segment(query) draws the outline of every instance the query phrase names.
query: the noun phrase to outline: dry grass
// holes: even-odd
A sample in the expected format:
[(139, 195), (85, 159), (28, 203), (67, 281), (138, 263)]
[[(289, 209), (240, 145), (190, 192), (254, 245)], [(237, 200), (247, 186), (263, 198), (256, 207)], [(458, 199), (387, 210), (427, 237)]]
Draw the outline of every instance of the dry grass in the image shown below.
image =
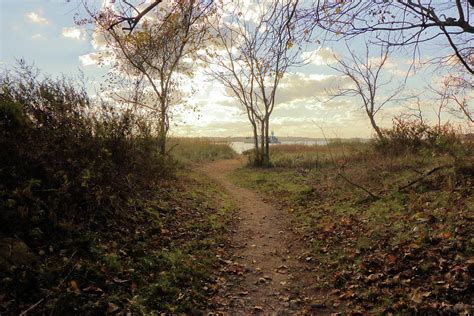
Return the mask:
[(211, 161), (219, 159), (230, 159), (236, 157), (235, 151), (226, 143), (217, 143), (207, 138), (186, 138), (171, 138), (169, 141), (169, 148), (171, 148), (171, 154), (174, 159), (181, 163), (186, 164), (194, 163), (198, 162)]
[(286, 145), (286, 144), (271, 146), (271, 157), (273, 165), (277, 167), (290, 168), (317, 168), (349, 157), (353, 157), (364, 151), (368, 146), (368, 144), (357, 142), (332, 142), (326, 145), (314, 145), (310, 146), (297, 144)]

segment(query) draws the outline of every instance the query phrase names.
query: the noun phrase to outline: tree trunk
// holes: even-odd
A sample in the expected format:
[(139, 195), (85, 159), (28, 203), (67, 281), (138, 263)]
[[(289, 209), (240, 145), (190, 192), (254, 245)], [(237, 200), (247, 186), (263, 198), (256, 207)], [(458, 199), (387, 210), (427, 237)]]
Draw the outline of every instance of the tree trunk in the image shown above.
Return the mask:
[(253, 126), (254, 143), (255, 147), (254, 153), (255, 157), (253, 163), (253, 164), (258, 165), (260, 160), (259, 153), (258, 135), (258, 132), (256, 124), (252, 124)]
[(265, 163), (265, 146), (266, 142), (265, 137), (265, 122), (263, 119), (261, 122), (261, 143), (261, 151), (260, 156), (261, 154), (261, 158), (259, 166), (263, 166)]
[(372, 126), (376, 133), (380, 141), (381, 139), (381, 141), (385, 140), (385, 138), (381, 130), (376, 123), (374, 118), (372, 114), (371, 116), (369, 113), (369, 118)]
[(164, 156), (166, 153), (166, 130), (164, 122), (160, 119), (158, 141), (159, 149), (159, 153)]
[(167, 128), (167, 124), (166, 107), (164, 103), (166, 101), (162, 100), (160, 105), (161, 111), (159, 119), (159, 133), (158, 137), (159, 141), (159, 150), (160, 154), (164, 156), (166, 153), (166, 144)]
[(264, 160), (264, 164), (268, 166), (269, 166), (270, 162), (269, 142), (269, 117), (266, 117), (265, 120), (265, 147)]

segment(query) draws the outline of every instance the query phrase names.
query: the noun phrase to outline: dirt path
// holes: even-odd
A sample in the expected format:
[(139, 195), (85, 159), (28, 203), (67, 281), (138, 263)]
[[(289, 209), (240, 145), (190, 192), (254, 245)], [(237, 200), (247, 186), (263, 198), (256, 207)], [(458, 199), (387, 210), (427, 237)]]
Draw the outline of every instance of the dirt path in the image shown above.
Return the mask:
[[(216, 300), (219, 307), (216, 312), (239, 315), (254, 313), (280, 315), (309, 312), (314, 313), (316, 309), (321, 308), (320, 294), (310, 290), (314, 285), (315, 280), (310, 277), (308, 265), (303, 244), (288, 228), (289, 223), (288, 214), (266, 202), (257, 193), (237, 186), (228, 179), (229, 174), (243, 164), (241, 160), (223, 160), (200, 166), (201, 170), (225, 189), (238, 207), (236, 227), (232, 235), (232, 248), (233, 257), (224, 261), (227, 266), (226, 270), (230, 272), (221, 291)], [(323, 309), (317, 313), (324, 313)]]

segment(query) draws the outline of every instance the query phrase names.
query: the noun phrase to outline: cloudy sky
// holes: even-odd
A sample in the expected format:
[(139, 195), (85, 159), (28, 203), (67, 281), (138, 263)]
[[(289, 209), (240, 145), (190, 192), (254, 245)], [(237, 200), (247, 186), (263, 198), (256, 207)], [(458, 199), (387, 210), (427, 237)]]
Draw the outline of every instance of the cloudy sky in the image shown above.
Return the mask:
[[(91, 94), (95, 93), (107, 70), (96, 65), (93, 60), (98, 48), (90, 32), (75, 25), (75, 18), (85, 16), (79, 0), (0, 0), (0, 62), (4, 68), (15, 64), (15, 60), (23, 59), (29, 63), (33, 63), (45, 73), (53, 75), (65, 74), (69, 76), (76, 76), (81, 72), (86, 76)], [(328, 100), (327, 94), (330, 89), (348, 84), (347, 79), (340, 77), (326, 65), (333, 62), (333, 53), (343, 54), (345, 45), (337, 43), (329, 47), (320, 47), (316, 42), (307, 47), (307, 52), (303, 53), (303, 57), (310, 61), (307, 65), (293, 69), (284, 77), (277, 95), (277, 103), (271, 122), (275, 134), (282, 136), (298, 136), (321, 137), (321, 126), (329, 137), (368, 137), (373, 134), (368, 121), (360, 107), (361, 103), (358, 98), (340, 98)], [(247, 136), (251, 133), (244, 114), (235, 99), (228, 95), (223, 87), (206, 77), (203, 72), (198, 72), (191, 83), (196, 91), (192, 101), (199, 108), (199, 112), (187, 112), (182, 115), (178, 124), (172, 130), (172, 135), (187, 136)], [(403, 80), (411, 61), (406, 55), (399, 53), (390, 58), (385, 71), (397, 80)], [(435, 70), (429, 70), (408, 77), (407, 90), (421, 89), (440, 80), (441, 75)], [(405, 109), (406, 104), (397, 103), (388, 106), (377, 115), (381, 125), (387, 128), (390, 124), (392, 117)], [(434, 102), (427, 93), (422, 95), (427, 117), (434, 118)], [(350, 43), (354, 50), (362, 49), (364, 40), (360, 39)], [(386, 88), (381, 94), (390, 93), (390, 87)], [(444, 119), (456, 120), (447, 114)], [(431, 49), (427, 55), (436, 50)]]

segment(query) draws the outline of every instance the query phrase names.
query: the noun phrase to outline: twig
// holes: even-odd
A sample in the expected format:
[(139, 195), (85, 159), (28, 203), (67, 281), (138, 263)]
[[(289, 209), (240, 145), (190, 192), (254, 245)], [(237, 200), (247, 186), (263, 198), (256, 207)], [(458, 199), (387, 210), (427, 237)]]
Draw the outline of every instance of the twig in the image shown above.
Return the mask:
[[(380, 197), (374, 194), (365, 188), (358, 184), (357, 184), (350, 180), (344, 175), (339, 171), (336, 176), (337, 177), (338, 176), (350, 184), (362, 190), (367, 193), (371, 197), (374, 199), (380, 199)], [(321, 130), (325, 140), (331, 159), (331, 160), (335, 167), (339, 169), (341, 169), (341, 168), (337, 163), (332, 153), (331, 147), (329, 146), (329, 142), (324, 131), (322, 127), (318, 126)]]
[(177, 144), (179, 143), (175, 144), (170, 148), (168, 150), (165, 155), (169, 155), (173, 149), (177, 147), (179, 144)]
[(439, 170), (452, 167), (452, 165), (443, 165), (435, 168), (434, 168), (428, 172), (423, 174), (419, 177), (415, 179), (407, 184), (398, 188), (398, 191), (402, 191), (413, 185), (427, 177), (435, 172), (439, 171)]
[(35, 308), (45, 300), (45, 298), (43, 298), (41, 299), (26, 310), (24, 311), (19, 314), (21, 316), (25, 316), (29, 312)]
[(380, 197), (374, 194), (367, 189), (358, 184), (353, 182), (346, 177), (341, 173), (339, 173), (336, 175), (340, 177), (344, 180), (350, 184), (362, 190), (367, 193), (371, 197), (378, 200)]
[(265, 300), (264, 304), (265, 304), (269, 307), (274, 311), (276, 311), (276, 309), (271, 305), (267, 302)]
[[(19, 314), (19, 316), (23, 316), (27, 315), (27, 313), (31, 311), (39, 305), (44, 301), (49, 298), (52, 294), (50, 293), (43, 298), (38, 301), (27, 309)], [(62, 285), (67, 279), (75, 268), (77, 266), (74, 266), (69, 272), (63, 280), (59, 283), (58, 287)], [(71, 256), (66, 264), (63, 268), (70, 262), (73, 257), (77, 252), (76, 250)], [(54, 311), (54, 306), (53, 309)]]

